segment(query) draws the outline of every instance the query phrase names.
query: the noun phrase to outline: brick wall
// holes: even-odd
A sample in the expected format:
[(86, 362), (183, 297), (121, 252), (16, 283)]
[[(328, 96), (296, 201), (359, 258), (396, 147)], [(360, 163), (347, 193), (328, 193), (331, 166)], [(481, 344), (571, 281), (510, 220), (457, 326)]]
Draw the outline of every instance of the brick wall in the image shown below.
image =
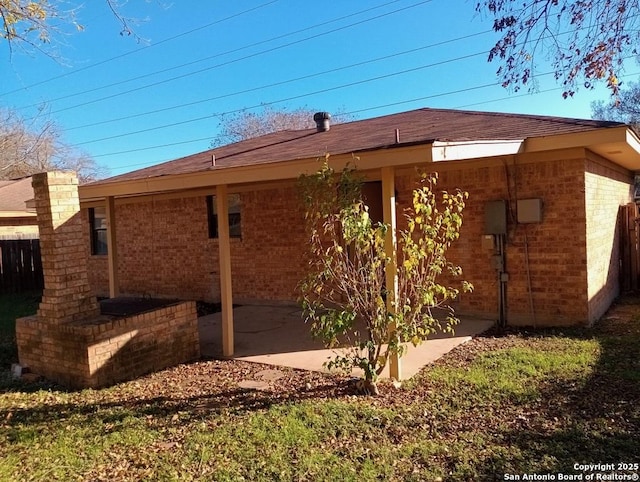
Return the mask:
[(592, 155), (586, 162), (585, 185), (587, 241), (588, 287), (589, 311), (587, 316), (590, 323), (602, 316), (619, 293), (619, 232), (616, 221), (620, 207), (633, 200), (633, 177), (632, 173)]
[[(490, 264), (493, 251), (482, 248), (481, 240), (484, 233), (484, 207), (487, 201), (502, 199), (511, 200), (507, 215), (508, 221), (508, 234), (506, 238), (506, 271), (510, 274), (507, 286), (507, 320), (509, 324), (563, 325), (584, 322), (587, 318), (585, 217), (584, 212), (584, 159), (523, 162), (514, 163), (513, 158), (505, 158), (504, 162), (478, 168), (450, 165), (440, 166), (438, 190), (453, 190), (459, 186), (469, 192), (460, 239), (455, 243), (450, 252), (450, 260), (462, 266), (465, 278), (474, 285), (474, 293), (462, 295), (455, 306), (459, 314), (498, 317), (498, 286), (497, 273)], [(541, 198), (543, 202), (543, 223), (526, 225), (514, 223), (512, 216), (516, 216), (516, 199)], [(398, 181), (400, 202), (402, 207), (409, 205), (414, 176), (403, 176)], [(529, 279), (531, 290), (531, 299), (529, 293)], [(529, 269), (527, 273), (527, 252)]]
[(194, 302), (185, 302), (133, 316), (122, 318), (99, 317), (89, 320), (54, 326), (36, 316), (17, 319), (16, 328), (21, 364), (28, 366), (32, 371), (71, 388), (100, 387), (135, 378), (144, 374), (200, 358), (196, 311)]
[[(460, 314), (497, 317), (498, 289), (497, 274), (491, 264), (491, 250), (482, 249), (481, 241), (484, 230), (484, 206), (489, 200), (508, 199), (511, 213), (515, 216), (516, 199), (541, 198), (543, 202), (542, 223), (523, 225), (509, 219), (506, 253), (509, 281), (507, 285), (508, 322), (513, 324), (566, 325), (587, 322), (597, 310), (593, 290), (597, 283), (587, 276), (587, 245), (592, 260), (615, 257), (611, 244), (611, 225), (603, 231), (605, 239), (595, 251), (597, 234), (587, 242), (585, 202), (591, 211), (595, 196), (607, 196), (605, 190), (624, 191), (625, 180), (610, 180), (612, 170), (596, 174), (600, 187), (597, 195), (589, 187), (585, 198), (585, 155), (575, 158), (544, 160), (532, 158), (515, 162), (513, 157), (483, 163), (482, 167), (469, 162), (437, 164), (440, 174), (439, 188), (452, 190), (460, 186), (470, 193), (460, 239), (451, 250), (451, 259), (463, 267), (466, 279), (475, 285), (475, 293), (463, 295), (456, 305)], [(218, 241), (208, 239), (205, 197), (118, 204), (116, 218), (118, 238), (120, 282), (122, 292), (189, 299), (219, 300)], [(296, 299), (295, 289), (305, 270), (305, 235), (293, 185), (281, 187), (241, 193), (242, 215), (242, 239), (231, 239), (234, 301), (292, 301)], [(399, 172), (397, 179), (399, 226), (403, 225), (401, 212), (410, 203), (415, 175), (407, 170)], [(91, 282), (100, 292), (107, 293), (106, 257), (91, 257)], [(601, 306), (607, 305), (615, 291), (615, 276), (612, 271), (605, 282), (599, 277)], [(617, 199), (599, 214), (615, 225)], [(587, 180), (595, 168), (589, 164)]]
[[(220, 301), (218, 251), (218, 239), (208, 239), (207, 210), (205, 196), (118, 204), (116, 210), (116, 225), (120, 282), (120, 291), (125, 294), (160, 296), (174, 298)], [(283, 187), (240, 193), (242, 222), (242, 239), (231, 238), (231, 247), (234, 302), (248, 302), (260, 300), (283, 301), (296, 300), (296, 286), (304, 269), (304, 230), (301, 213), (297, 208), (297, 196), (294, 186), (284, 184)], [(89, 261), (90, 282), (99, 294), (108, 294), (107, 256), (90, 256)], [(83, 210), (85, 225), (85, 243), (89, 242), (88, 214)]]
[(0, 239), (38, 239), (39, 233), (36, 218), (15, 218), (13, 219), (0, 219)]
[(142, 374), (194, 359), (199, 357), (199, 345), (196, 309), (193, 301), (179, 304), (135, 316), (118, 319), (100, 316), (97, 301), (89, 286), (87, 266), (89, 236), (87, 218), (80, 215), (76, 175), (66, 172), (50, 172), (32, 176), (35, 195), (45, 287), (37, 315), (16, 320), (16, 336), (20, 363), (33, 371), (50, 379), (71, 387), (96, 387), (134, 378)]

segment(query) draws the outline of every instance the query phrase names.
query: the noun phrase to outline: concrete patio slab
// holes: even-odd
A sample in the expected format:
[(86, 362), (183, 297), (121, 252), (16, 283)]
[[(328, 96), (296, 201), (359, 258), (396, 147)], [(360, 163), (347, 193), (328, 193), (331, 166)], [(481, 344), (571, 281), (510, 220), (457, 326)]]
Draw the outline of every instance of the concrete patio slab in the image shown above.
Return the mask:
[[(263, 306), (246, 305), (234, 308), (235, 359), (278, 366), (282, 366), (313, 371), (327, 371), (323, 364), (334, 357), (339, 350), (325, 349), (321, 343), (311, 338), (309, 325), (304, 323), (301, 310), (294, 306)], [(406, 354), (401, 359), (402, 375), (405, 380), (412, 377), (424, 366), (436, 360), (457, 346), (470, 340), (474, 335), (484, 332), (495, 324), (494, 320), (464, 318), (455, 328), (455, 335), (440, 333), (416, 348), (409, 344)], [(214, 313), (199, 318), (200, 339), (202, 356), (222, 359), (221, 332), (221, 313)], [(388, 367), (381, 377), (388, 378)]]

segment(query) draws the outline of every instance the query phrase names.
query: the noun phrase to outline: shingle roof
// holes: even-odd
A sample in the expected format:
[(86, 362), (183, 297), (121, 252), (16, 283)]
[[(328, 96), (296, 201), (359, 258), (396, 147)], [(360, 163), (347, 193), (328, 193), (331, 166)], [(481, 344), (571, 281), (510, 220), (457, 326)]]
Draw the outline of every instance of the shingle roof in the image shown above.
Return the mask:
[[(327, 132), (318, 132), (314, 129), (278, 132), (220, 147), (107, 179), (98, 183), (143, 179), (153, 177), (197, 172), (230, 167), (317, 157), (330, 153), (334, 155), (388, 147), (396, 144), (396, 128), (399, 132), (400, 144), (423, 143), (438, 141), (510, 140), (551, 135), (582, 132), (609, 127), (616, 127), (624, 124), (614, 122), (530, 115), (423, 108), (416, 110), (335, 125)], [(212, 156), (215, 156), (215, 167), (212, 166)]]
[(4, 181), (0, 181), (0, 211), (27, 211), (26, 202), (34, 197), (31, 177), (27, 177), (19, 180)]

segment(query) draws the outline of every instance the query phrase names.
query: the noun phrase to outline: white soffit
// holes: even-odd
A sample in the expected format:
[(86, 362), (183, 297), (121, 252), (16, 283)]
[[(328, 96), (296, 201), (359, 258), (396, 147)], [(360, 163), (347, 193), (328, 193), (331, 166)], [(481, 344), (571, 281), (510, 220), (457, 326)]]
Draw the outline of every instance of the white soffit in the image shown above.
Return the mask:
[(609, 142), (595, 143), (587, 146), (588, 149), (615, 163), (631, 171), (636, 171), (640, 170), (640, 141), (631, 129), (627, 129), (618, 135), (619, 139), (613, 139)]
[(493, 140), (471, 141), (454, 141), (450, 142), (438, 141), (434, 141), (432, 145), (432, 150), (433, 162), (460, 160), (514, 154), (522, 152), (523, 148), (524, 139), (518, 139), (516, 140)]
[(640, 170), (640, 140), (626, 125), (613, 128), (605, 128), (594, 131), (565, 134), (526, 139), (526, 152), (536, 152), (549, 150), (580, 147), (588, 149), (620, 166), (633, 171)]

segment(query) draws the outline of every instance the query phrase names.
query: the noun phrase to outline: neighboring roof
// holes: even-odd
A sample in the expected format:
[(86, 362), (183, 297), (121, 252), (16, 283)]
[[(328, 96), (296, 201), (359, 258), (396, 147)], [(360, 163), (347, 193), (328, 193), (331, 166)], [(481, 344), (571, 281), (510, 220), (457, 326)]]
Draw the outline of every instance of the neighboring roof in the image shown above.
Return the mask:
[[(209, 150), (203, 152), (103, 180), (89, 185), (145, 179), (162, 176), (209, 171), (229, 167), (246, 166), (273, 162), (322, 157), (325, 153), (336, 154), (353, 153), (396, 146), (446, 141), (519, 140), (535, 137), (583, 132), (610, 127), (619, 127), (625, 124), (614, 122), (531, 115), (423, 108), (416, 110), (369, 119), (334, 125), (327, 132), (317, 132), (315, 128), (295, 131), (281, 131)], [(396, 129), (400, 142), (396, 143)], [(211, 161), (215, 157), (215, 167)]]
[(34, 198), (34, 194), (32, 186), (32, 177), (28, 177), (17, 180), (0, 181), (0, 212), (27, 213), (30, 215), (35, 215), (27, 207), (26, 202)]

